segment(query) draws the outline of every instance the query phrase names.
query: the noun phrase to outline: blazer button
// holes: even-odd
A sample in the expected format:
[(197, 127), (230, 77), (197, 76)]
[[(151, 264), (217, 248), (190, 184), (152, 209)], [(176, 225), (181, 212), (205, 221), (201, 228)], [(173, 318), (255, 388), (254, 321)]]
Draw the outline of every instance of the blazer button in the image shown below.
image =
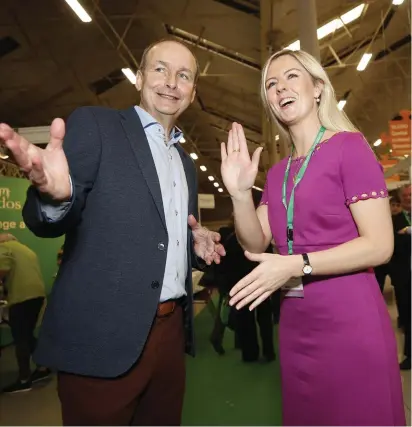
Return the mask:
[(156, 289), (159, 288), (160, 284), (158, 281), (153, 281), (151, 284), (152, 289)]
[(166, 250), (165, 249), (165, 244), (161, 242), (158, 244), (158, 249), (162, 251)]

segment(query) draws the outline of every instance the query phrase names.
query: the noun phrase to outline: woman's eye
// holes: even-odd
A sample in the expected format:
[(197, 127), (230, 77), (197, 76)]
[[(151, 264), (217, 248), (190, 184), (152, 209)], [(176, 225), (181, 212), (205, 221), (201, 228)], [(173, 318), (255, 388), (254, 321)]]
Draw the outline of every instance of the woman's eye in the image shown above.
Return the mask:
[(180, 73), (180, 75), (179, 76), (184, 79), (188, 80), (189, 79), (188, 75), (184, 74), (185, 73)]
[(164, 68), (162, 67), (158, 67), (154, 70), (158, 72), (163, 72), (164, 70)]
[(267, 90), (274, 86), (275, 84), (275, 82), (271, 81), (273, 82), (269, 82), (267, 86)]
[(297, 75), (297, 74), (292, 73), (288, 75), (289, 80), (291, 78), (299, 77)]

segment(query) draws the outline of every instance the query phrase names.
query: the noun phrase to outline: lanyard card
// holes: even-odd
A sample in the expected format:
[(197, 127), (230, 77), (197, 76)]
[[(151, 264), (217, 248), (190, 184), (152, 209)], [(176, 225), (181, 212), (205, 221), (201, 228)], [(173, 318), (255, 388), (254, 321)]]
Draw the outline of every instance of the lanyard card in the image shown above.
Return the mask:
[(283, 296), (288, 297), (302, 298), (304, 297), (304, 293), (302, 280), (299, 276), (298, 278), (293, 278), (288, 281), (281, 289), (286, 294)]

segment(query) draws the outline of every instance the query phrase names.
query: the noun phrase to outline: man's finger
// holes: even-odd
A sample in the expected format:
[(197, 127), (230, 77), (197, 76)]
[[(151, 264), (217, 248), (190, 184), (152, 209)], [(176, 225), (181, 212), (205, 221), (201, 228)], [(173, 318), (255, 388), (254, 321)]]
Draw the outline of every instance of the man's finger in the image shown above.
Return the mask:
[(47, 181), (43, 166), (41, 161), (39, 157), (34, 157), (32, 161), (32, 168), (30, 173), (29, 174), (29, 178), (32, 183), (36, 186), (40, 187), (46, 185)]
[(62, 146), (64, 137), (65, 135), (65, 124), (63, 120), (59, 118), (55, 118), (57, 119), (54, 119), (51, 125), (50, 132), (50, 140), (48, 145), (47, 148), (52, 149), (60, 148)]
[(192, 230), (194, 230), (200, 228), (200, 226), (195, 217), (191, 214), (188, 217), (188, 223)]

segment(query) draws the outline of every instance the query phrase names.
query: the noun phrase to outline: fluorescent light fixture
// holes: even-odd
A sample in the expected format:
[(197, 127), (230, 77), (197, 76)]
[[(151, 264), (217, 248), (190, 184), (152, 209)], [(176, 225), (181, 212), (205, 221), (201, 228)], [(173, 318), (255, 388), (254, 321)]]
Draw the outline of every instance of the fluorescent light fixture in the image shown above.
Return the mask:
[(219, 187), (219, 183), (215, 182), (214, 185), (215, 187)]
[(363, 3), (352, 9), (339, 17), (344, 24), (348, 24), (359, 18), (362, 14), (363, 11), (365, 7), (365, 3)]
[(393, 0), (392, 4), (395, 5), (400, 5), (402, 4), (404, 0)]
[(212, 176), (208, 176), (209, 181), (214, 181), (215, 178)]
[(382, 141), (383, 140), (379, 139), (375, 141), (373, 145), (376, 147), (380, 145), (381, 145)]
[(179, 141), (181, 143), (185, 143), (186, 141), (184, 137), (185, 136), (182, 136)]
[[(338, 18), (336, 18), (330, 21), (317, 29), (317, 35), (318, 41), (333, 33), (337, 30), (350, 23), (357, 19), (361, 16), (363, 11), (365, 7), (365, 3), (363, 3), (345, 13)], [(287, 46), (286, 49), (293, 50), (300, 50), (300, 40), (296, 40), (296, 41)]]
[(343, 100), (339, 101), (339, 102), (337, 106), (339, 110), (343, 110), (344, 106), (345, 106), (347, 101), (346, 100)]
[(253, 189), (263, 192), (263, 189), (259, 187), (255, 186), (252, 186)]
[(130, 68), (122, 68), (122, 71), (123, 73), (132, 84), (135, 85), (136, 83), (136, 76), (132, 71)]
[(277, 142), (280, 138), (280, 136), (278, 135), (277, 136), (276, 134), (275, 139)]
[(68, 5), (69, 5), (79, 18), (81, 21), (87, 23), (92, 21), (91, 17), (88, 14), (85, 10), (80, 4), (77, 0), (65, 0)]
[(359, 71), (361, 71), (365, 70), (369, 62), (372, 57), (372, 54), (368, 53), (365, 53), (362, 57), (357, 67), (358, 72)]
[(201, 171), (206, 172), (204, 171), (208, 171), (207, 170), (206, 166), (202, 165), (200, 167)]
[(296, 50), (300, 50), (300, 40), (298, 40), (294, 42), (287, 46), (286, 49), (294, 51)]
[(222, 188), (218, 188), (218, 192), (222, 193), (223, 191), (223, 189)]
[(335, 31), (343, 26), (341, 19), (337, 18), (317, 29), (317, 37), (319, 41), (330, 34), (334, 33)]
[(197, 154), (195, 153), (190, 153), (190, 157), (191, 155), (192, 159), (197, 160), (198, 158)]

